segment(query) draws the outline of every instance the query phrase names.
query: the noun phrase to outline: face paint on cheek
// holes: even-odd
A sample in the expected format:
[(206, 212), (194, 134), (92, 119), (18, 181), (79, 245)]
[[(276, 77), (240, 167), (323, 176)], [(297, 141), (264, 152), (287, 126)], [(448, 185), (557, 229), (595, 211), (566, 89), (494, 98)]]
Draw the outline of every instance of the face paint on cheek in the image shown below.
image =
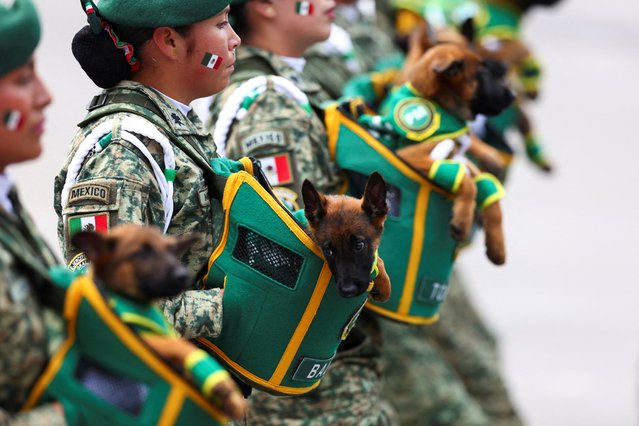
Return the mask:
[(302, 1), (300, 2), (296, 2), (296, 13), (302, 16), (307, 16), (312, 15), (313, 11), (314, 11), (314, 7), (312, 3), (308, 1)]
[(3, 122), (6, 128), (11, 131), (16, 131), (20, 130), (23, 126), (25, 121), (24, 116), (20, 111), (15, 110), (11, 110), (6, 112), (3, 118)]
[(222, 59), (221, 57), (207, 52), (204, 56), (201, 62), (202, 65), (210, 69), (214, 69), (217, 70), (220, 66)]

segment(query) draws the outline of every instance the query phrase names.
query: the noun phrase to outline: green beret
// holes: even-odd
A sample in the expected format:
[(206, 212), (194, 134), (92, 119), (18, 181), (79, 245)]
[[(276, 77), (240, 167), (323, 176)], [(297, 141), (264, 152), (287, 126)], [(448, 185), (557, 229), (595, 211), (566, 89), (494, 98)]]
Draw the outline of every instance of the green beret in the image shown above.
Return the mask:
[(102, 0), (98, 1), (94, 0), (93, 3), (99, 15), (108, 21), (117, 24), (138, 28), (155, 28), (165, 26), (186, 26), (213, 17), (230, 4), (231, 0)]
[(31, 0), (0, 0), (0, 76), (4, 75), (27, 63), (27, 62), (32, 55), (40, 39), (40, 24), (37, 12)]

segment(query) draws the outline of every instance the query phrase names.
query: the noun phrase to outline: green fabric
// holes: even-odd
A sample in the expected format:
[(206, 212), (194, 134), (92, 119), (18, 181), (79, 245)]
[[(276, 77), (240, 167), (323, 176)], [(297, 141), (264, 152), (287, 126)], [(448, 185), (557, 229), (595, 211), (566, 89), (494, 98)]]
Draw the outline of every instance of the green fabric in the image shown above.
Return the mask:
[[(433, 189), (433, 185), (426, 179), (420, 177), (407, 166), (401, 170), (395, 164), (403, 164), (401, 160), (371, 137), (363, 139), (351, 129), (357, 125), (349, 120), (340, 124), (335, 155), (340, 168), (345, 171), (349, 181), (349, 193), (360, 196), (363, 188), (356, 188), (353, 181), (356, 175), (368, 175), (375, 170), (381, 173), (389, 186), (390, 211), (385, 226), (379, 249), (379, 255), (383, 260), (392, 284), (391, 299), (384, 303), (369, 301), (369, 305), (377, 306), (385, 311), (384, 315), (406, 322), (427, 320), (436, 317), (446, 294), (447, 285), (452, 269), (457, 244), (451, 237), (449, 224), (452, 214), (452, 201), (448, 196)], [(416, 216), (420, 191), (428, 197), (425, 201), (426, 214), (423, 222), (416, 224)], [(421, 253), (414, 279), (406, 276), (412, 253)], [(406, 295), (413, 300), (407, 312), (400, 312), (400, 300)], [(416, 225), (422, 225), (425, 230), (422, 242), (415, 242)]]
[[(233, 365), (227, 363), (243, 380), (270, 393), (279, 394), (291, 393), (287, 388), (308, 388), (320, 380), (335, 354), (344, 332), (354, 319), (367, 297), (367, 293), (347, 299), (340, 296), (331, 280), (281, 382), (272, 382), (271, 378), (301, 320), (318, 282), (322, 269), (326, 267), (324, 259), (311, 251), (278, 214), (288, 216), (289, 212), (282, 207), (272, 207), (265, 202), (266, 193), (257, 192), (248, 182), (254, 179), (244, 172), (233, 178), (241, 181), (236, 193), (228, 193), (229, 182), (224, 197), (232, 197), (229, 210), (228, 237), (221, 253), (211, 266), (207, 278), (207, 286), (214, 286), (220, 282), (226, 281), (223, 300), (224, 324), (220, 337), (207, 339), (203, 347), (222, 353), (234, 363), (258, 378), (263, 382), (248, 377)], [(277, 244), (289, 252), (285, 256)], [(304, 230), (296, 229), (305, 236)]]
[(504, 188), (496, 177), (489, 173), (482, 173), (475, 178), (475, 182), (477, 187), (477, 194), (476, 199), (477, 203), (477, 207), (483, 209), (500, 200), (505, 194)]
[(153, 28), (165, 26), (185, 26), (211, 18), (220, 12), (230, 4), (230, 0), (103, 0), (99, 1), (93, 0), (93, 6), (101, 17), (111, 22), (132, 27)]
[[(390, 147), (395, 150), (417, 142), (424, 142), (439, 141), (468, 129), (466, 123), (443, 108), (433, 101), (427, 100), (416, 94), (409, 84), (405, 84), (391, 92), (380, 107), (380, 113), (383, 121), (390, 122), (396, 134)], [(418, 107), (432, 116), (427, 118), (431, 122), (425, 123), (420, 129), (416, 127), (409, 127), (401, 121), (407, 105)]]
[[(203, 389), (206, 382), (210, 377), (220, 372), (225, 371), (223, 367), (207, 354), (206, 357), (202, 358), (189, 369), (190, 374), (199, 389)], [(228, 378), (230, 379), (230, 376), (226, 373)]]
[[(46, 388), (41, 400), (56, 400), (63, 404), (67, 421), (70, 426), (83, 425), (110, 426), (115, 425), (132, 426), (157, 424), (162, 417), (164, 405), (171, 393), (171, 384), (160, 376), (141, 358), (136, 355), (124, 344), (110, 327), (108, 323), (98, 315), (95, 304), (83, 296), (76, 312), (66, 312), (71, 316), (82, 320), (75, 323), (76, 338), (63, 360), (62, 365)], [(78, 365), (81, 359), (88, 360), (111, 375), (126, 378), (134, 382), (144, 384), (148, 391), (137, 415), (116, 407), (86, 388), (77, 374), (84, 369)], [(174, 425), (205, 424), (219, 425), (221, 419), (215, 420), (187, 397)], [(72, 287), (77, 286), (91, 287), (95, 285), (86, 277), (81, 277), (73, 283)], [(108, 297), (121, 301), (120, 297), (112, 294)], [(88, 383), (96, 381), (95, 373)], [(105, 299), (97, 303), (106, 303)], [(101, 381), (110, 381), (106, 378)]]
[(458, 162), (450, 160), (436, 160), (431, 169), (435, 171), (428, 177), (439, 186), (445, 190), (452, 193), (457, 192), (461, 180), (465, 171), (464, 165)]
[(14, 2), (10, 1), (0, 2), (0, 76), (4, 75), (13, 70), (25, 64), (33, 53), (40, 39), (40, 24), (37, 12), (34, 5), (31, 0), (15, 0)]
[(488, 0), (485, 5), (477, 20), (478, 26), (478, 35), (480, 39), (489, 36), (493, 36), (502, 39), (515, 39), (519, 38), (520, 32), (521, 12), (514, 6), (510, 7), (505, 5), (501, 2), (495, 2)]

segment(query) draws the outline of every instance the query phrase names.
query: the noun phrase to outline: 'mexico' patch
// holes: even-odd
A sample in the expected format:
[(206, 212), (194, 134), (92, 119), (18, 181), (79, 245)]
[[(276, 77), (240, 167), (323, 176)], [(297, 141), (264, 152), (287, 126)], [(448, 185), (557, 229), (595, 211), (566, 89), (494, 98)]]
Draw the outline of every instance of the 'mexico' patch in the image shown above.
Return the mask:
[(74, 186), (70, 189), (68, 203), (71, 204), (82, 201), (88, 200), (95, 201), (99, 201), (105, 204), (109, 204), (110, 194), (110, 190), (109, 186), (98, 184), (91, 183), (87, 184), (79, 184)]
[(241, 143), (244, 150), (244, 152), (249, 152), (260, 147), (265, 146), (285, 146), (286, 144), (284, 133), (280, 131), (262, 131), (264, 132), (255, 133), (243, 139)]

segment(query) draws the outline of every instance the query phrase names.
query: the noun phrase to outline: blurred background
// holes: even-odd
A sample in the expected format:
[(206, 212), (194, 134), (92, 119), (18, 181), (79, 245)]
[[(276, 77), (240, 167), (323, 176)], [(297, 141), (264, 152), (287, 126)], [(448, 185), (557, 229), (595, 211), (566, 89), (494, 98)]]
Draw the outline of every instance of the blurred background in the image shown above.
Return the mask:
[[(493, 267), (485, 258), (481, 243), (461, 254), (461, 268), (477, 305), (500, 339), (505, 374), (513, 396), (529, 426), (578, 425), (637, 425), (639, 401), (639, 276), (639, 190), (631, 185), (639, 181), (639, 167), (634, 162), (639, 156), (637, 101), (639, 90), (639, 0), (565, 0), (555, 9), (535, 9), (524, 25), (525, 38), (544, 64), (545, 79), (542, 85), (542, 97), (531, 109), (541, 139), (557, 170), (550, 176), (543, 175), (521, 158), (514, 166), (504, 204), (508, 257), (505, 267)], [(70, 45), (74, 33), (84, 24), (84, 16), (77, 1), (35, 0), (43, 18), (43, 39), (37, 52), (37, 67), (54, 96), (54, 104), (49, 108), (43, 155), (38, 160), (8, 169), (21, 189), (22, 198), (52, 246), (57, 248), (56, 217), (53, 208), (53, 178), (61, 165), (77, 123), (84, 117), (86, 103), (98, 92), (72, 57)]]

